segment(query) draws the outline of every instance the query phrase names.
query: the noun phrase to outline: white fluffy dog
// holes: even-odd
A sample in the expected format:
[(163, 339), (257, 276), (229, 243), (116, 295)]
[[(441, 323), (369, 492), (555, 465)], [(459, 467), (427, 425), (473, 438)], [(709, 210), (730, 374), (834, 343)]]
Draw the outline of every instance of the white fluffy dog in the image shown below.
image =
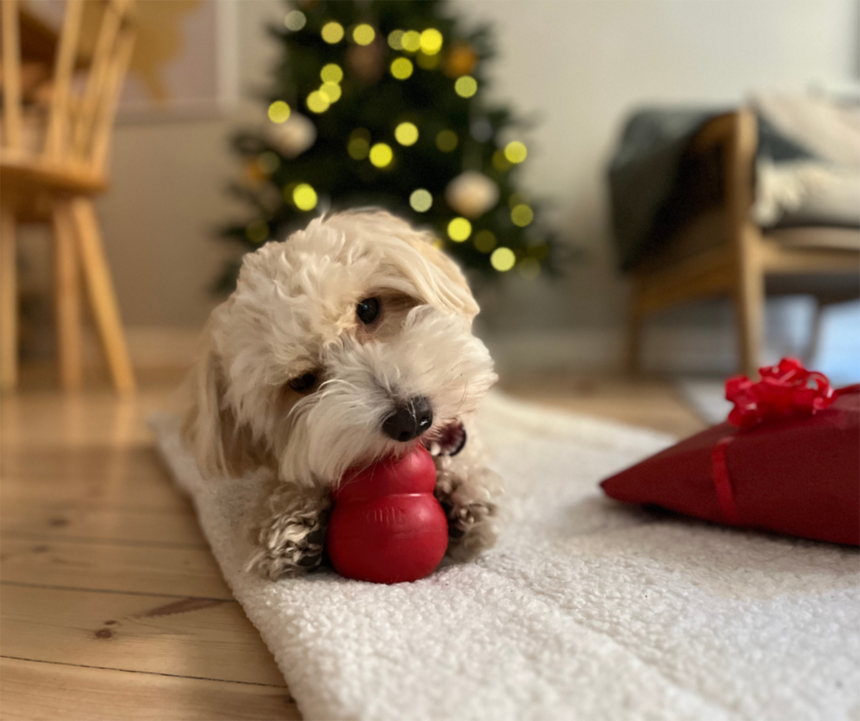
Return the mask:
[(189, 381), (193, 397), (184, 428), (204, 474), (214, 477), (264, 468), (274, 485), (254, 532), (258, 550), (248, 564), (273, 580), (309, 570), (321, 564), (331, 490), (347, 471), (390, 454), (402, 454), (422, 441), (434, 456), (437, 470), (436, 495), (449, 517), (449, 555), (457, 561), (470, 558), (495, 542), (496, 495), (500, 492), (497, 476), (485, 467), (473, 424), (477, 403), (497, 379), (487, 348), (471, 333), (471, 322), (479, 310), (457, 265), (431, 244), (432, 237), (385, 212), (355, 211), (318, 218), (283, 242), (271, 242), (245, 257), (235, 293), (214, 311), (207, 326), (205, 349)]

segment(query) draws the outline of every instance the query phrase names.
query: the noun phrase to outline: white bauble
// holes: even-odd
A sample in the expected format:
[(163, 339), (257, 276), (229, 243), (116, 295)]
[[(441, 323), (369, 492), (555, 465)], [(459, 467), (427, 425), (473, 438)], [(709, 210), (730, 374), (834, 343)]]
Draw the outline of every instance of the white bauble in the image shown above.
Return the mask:
[(499, 189), (495, 182), (477, 171), (466, 171), (455, 178), (448, 184), (445, 194), (449, 206), (464, 216), (471, 218), (476, 218), (495, 206), (499, 198)]
[(314, 124), (309, 118), (294, 111), (286, 121), (279, 124), (271, 123), (268, 127), (268, 136), (270, 141), (282, 155), (288, 158), (295, 158), (313, 145), (318, 135)]

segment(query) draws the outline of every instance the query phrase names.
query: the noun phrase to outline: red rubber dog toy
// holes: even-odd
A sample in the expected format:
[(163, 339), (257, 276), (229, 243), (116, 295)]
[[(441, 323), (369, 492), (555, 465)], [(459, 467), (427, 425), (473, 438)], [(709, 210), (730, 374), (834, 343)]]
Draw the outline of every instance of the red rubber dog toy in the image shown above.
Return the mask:
[(386, 584), (413, 581), (426, 577), (436, 569), (446, 552), (448, 540), (448, 527), (446, 515), (433, 493), (436, 479), (435, 467), (432, 458), (426, 449), (421, 445), (400, 459), (386, 458), (345, 480), (333, 494), (334, 505), (327, 531), (327, 548), (329, 557), (336, 571), (346, 578)]

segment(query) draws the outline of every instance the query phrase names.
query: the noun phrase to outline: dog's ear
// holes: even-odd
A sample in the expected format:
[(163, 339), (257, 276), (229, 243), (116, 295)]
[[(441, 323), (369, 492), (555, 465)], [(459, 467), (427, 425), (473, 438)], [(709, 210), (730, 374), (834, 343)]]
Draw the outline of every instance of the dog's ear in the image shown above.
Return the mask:
[(417, 251), (422, 262), (418, 263), (408, 260), (400, 270), (405, 273), (428, 300), (447, 306), (471, 319), (478, 315), (479, 308), (463, 273), (454, 261), (433, 245), (434, 238), (427, 233), (412, 233), (402, 238), (413, 250)]
[(193, 451), (200, 469), (205, 476), (238, 476), (264, 465), (274, 465), (273, 458), (254, 439), (250, 429), (246, 426), (238, 423), (232, 409), (225, 403), (224, 394), (226, 382), (220, 360), (207, 327), (201, 354), (187, 381), (186, 394), (187, 405), (183, 426), (183, 434)]

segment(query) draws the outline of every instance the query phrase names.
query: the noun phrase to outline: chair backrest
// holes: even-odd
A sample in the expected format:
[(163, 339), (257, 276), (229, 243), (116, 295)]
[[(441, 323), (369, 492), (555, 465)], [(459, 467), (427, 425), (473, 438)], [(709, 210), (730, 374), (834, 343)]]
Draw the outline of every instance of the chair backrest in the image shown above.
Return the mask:
[[(22, 101), (21, 0), (2, 0), (2, 49), (3, 153), (12, 156), (58, 166), (71, 166), (90, 172), (101, 173), (105, 166), (118, 99), (131, 57), (135, 36), (135, 0), (66, 0), (62, 27), (56, 48), (47, 104), (43, 136), (35, 147), (24, 144), (24, 108)], [(87, 11), (97, 8), (100, 12), (93, 38), (83, 38), (85, 3)], [(83, 63), (85, 41), (92, 49)]]

